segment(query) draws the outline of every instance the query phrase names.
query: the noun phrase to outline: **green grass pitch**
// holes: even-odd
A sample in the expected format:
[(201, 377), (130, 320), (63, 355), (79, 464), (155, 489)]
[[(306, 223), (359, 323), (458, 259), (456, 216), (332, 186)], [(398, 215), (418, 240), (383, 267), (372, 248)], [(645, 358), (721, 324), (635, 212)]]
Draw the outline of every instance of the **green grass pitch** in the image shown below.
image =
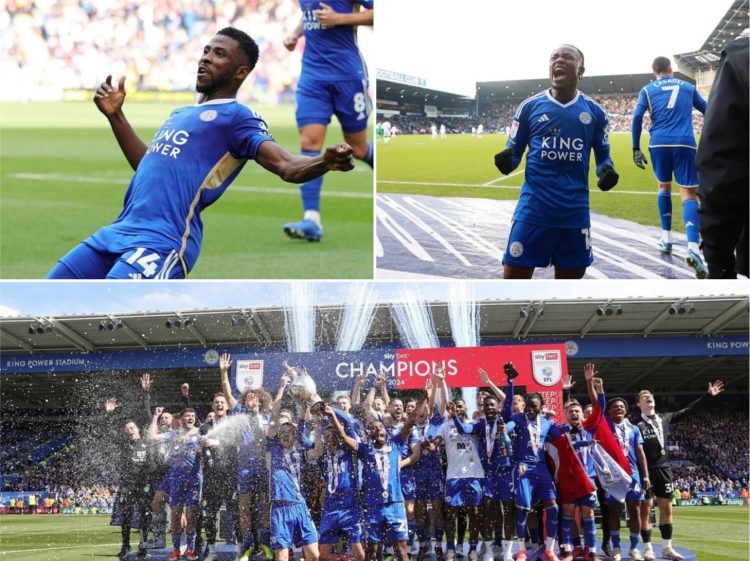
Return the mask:
[[(494, 165), (494, 154), (505, 148), (506, 135), (496, 134), (486, 135), (482, 138), (469, 135), (449, 135), (444, 139), (433, 140), (427, 135), (399, 135), (387, 145), (379, 140), (377, 146), (377, 192), (382, 193), (397, 193), (460, 197), (472, 197), (505, 200), (516, 200), (524, 178), (525, 157), (517, 170), (507, 177), (501, 175)], [(625, 219), (644, 225), (659, 227), (656, 197), (658, 188), (648, 154), (649, 164), (645, 170), (637, 169), (632, 160), (631, 138), (629, 133), (612, 133), (610, 137), (612, 158), (620, 178), (617, 186), (609, 192), (601, 192), (596, 186), (592, 153), (590, 176), (590, 202), (593, 211), (612, 217)], [(678, 188), (673, 183), (673, 229), (684, 233), (684, 226)], [(644, 134), (641, 139), (642, 150), (648, 146), (648, 135)]]
[[(11, 561), (69, 561), (108, 557), (113, 558), (118, 551), (120, 542), (119, 528), (108, 526), (109, 516), (27, 516), (0, 516), (0, 559)], [(695, 550), (699, 561), (735, 561), (748, 559), (750, 548), (748, 537), (749, 509), (745, 507), (718, 507), (681, 507), (675, 509), (675, 523), (673, 541), (676, 545)], [(658, 529), (654, 528), (654, 543), (660, 542)], [(137, 544), (137, 535), (134, 531), (131, 538), (131, 544)], [(627, 530), (623, 527), (622, 531), (627, 541)]]
[[(62, 255), (102, 226), (110, 223), (119, 214), (131, 172), (105, 119), (91, 102), (22, 104), (0, 103), (0, 277), (5, 278), (42, 278)], [(253, 162), (248, 162), (227, 192), (202, 214), (204, 233), (202, 253), (189, 278), (262, 278), (275, 279), (314, 278), (373, 278), (373, 173), (367, 165), (357, 160), (355, 170), (347, 173), (330, 173), (324, 179), (322, 209), (325, 236), (321, 244), (288, 239), (281, 230), (284, 223), (301, 219), (302, 212), (298, 185), (285, 183)], [(146, 143), (178, 103), (126, 102), (124, 112)], [(292, 153), (299, 153), (298, 138), (292, 106), (276, 107), (252, 107), (264, 117), (278, 142)], [(325, 143), (342, 142), (340, 128), (334, 119)]]

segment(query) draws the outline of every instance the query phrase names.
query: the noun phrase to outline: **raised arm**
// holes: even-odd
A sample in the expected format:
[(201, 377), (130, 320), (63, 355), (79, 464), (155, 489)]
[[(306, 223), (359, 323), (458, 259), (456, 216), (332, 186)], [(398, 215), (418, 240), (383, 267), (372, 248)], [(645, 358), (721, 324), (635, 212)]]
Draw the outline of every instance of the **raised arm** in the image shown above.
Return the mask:
[(500, 408), (503, 408), (506, 398), (506, 394), (495, 384), (491, 380), (487, 372), (480, 367), (478, 370), (482, 383), (489, 388), (498, 400), (500, 404)]
[(162, 441), (166, 439), (166, 433), (158, 434), (157, 422), (159, 417), (163, 412), (165, 408), (156, 406), (154, 410), (148, 430), (148, 436), (149, 440)]
[(231, 411), (235, 408), (237, 401), (233, 395), (229, 379), (229, 370), (231, 367), (232, 361), (230, 353), (224, 353), (220, 356), (219, 365), (222, 391), (225, 395), (227, 402), (228, 409)]
[(387, 385), (387, 374), (384, 368), (381, 367), (380, 373), (376, 382), (380, 388), (381, 396), (383, 400), (386, 407), (387, 408), (390, 402), (390, 398), (388, 394)]
[(267, 433), (267, 438), (273, 438), (277, 435), (279, 427), (278, 423), (280, 415), (282, 399), (285, 389), (291, 380), (291, 375), (286, 371), (281, 377), (280, 382), (280, 386), (274, 399), (274, 400), (271, 412), (271, 417)]
[(356, 452), (358, 448), (358, 443), (355, 439), (348, 435), (333, 409), (330, 405), (326, 405), (323, 411), (324, 414), (330, 417), (331, 421), (338, 431), (345, 444), (352, 450)]
[(145, 373), (140, 377), (141, 390), (142, 388), (141, 397), (141, 422), (138, 426), (148, 425), (146, 424), (150, 423), (152, 412), (151, 413), (150, 395), (151, 381), (150, 374)]
[(136, 170), (140, 162), (147, 152), (148, 147), (137, 135), (124, 114), (122, 108), (126, 94), (124, 76), (119, 79), (116, 90), (112, 85), (112, 76), (108, 75), (105, 81), (100, 85), (95, 94), (94, 101), (97, 107), (107, 118), (117, 141), (132, 169)]
[(598, 373), (595, 369), (595, 364), (589, 362), (584, 365), (584, 375), (590, 400), (592, 405), (596, 404), (598, 400), (598, 393), (594, 382), (595, 378)]
[(285, 181), (291, 183), (303, 183), (321, 176), (330, 171), (349, 171), (354, 168), (351, 145), (343, 144), (331, 145), (326, 148), (323, 154), (313, 157), (292, 155), (275, 142), (262, 142), (257, 150), (256, 161), (267, 170), (275, 174)]
[(352, 406), (360, 404), (361, 400), (361, 389), (364, 382), (366, 378), (366, 374), (358, 374), (355, 378), (355, 380), (351, 395), (351, 402)]
[(446, 413), (446, 409), (447, 405), (450, 401), (450, 395), (445, 377), (445, 372), (443, 368), (436, 365), (436, 366), (432, 374), (432, 384), (435, 388), (439, 386), (442, 398), (439, 405), (439, 414), (444, 417)]

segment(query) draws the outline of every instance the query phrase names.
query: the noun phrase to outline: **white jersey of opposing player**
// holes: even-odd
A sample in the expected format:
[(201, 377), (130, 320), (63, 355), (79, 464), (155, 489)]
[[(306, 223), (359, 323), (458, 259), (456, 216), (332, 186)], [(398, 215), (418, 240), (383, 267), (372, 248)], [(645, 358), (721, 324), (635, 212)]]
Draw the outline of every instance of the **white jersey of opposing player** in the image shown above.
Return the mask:
[(481, 124), (479, 124), (477, 128), (477, 134), (478, 136), (482, 136), (483, 134), (483, 125)]
[(446, 453), (447, 462), (446, 479), (474, 478), (484, 478), (485, 474), (479, 456), (476, 439), (472, 435), (459, 433), (455, 426), (453, 421), (449, 419), (438, 428), (437, 435), (442, 437)]
[(438, 134), (436, 125), (432, 124), (434, 125), (431, 125), (431, 131), (432, 137), (433, 139), (437, 138), (437, 136)]
[(382, 125), (383, 131), (383, 139), (385, 144), (389, 143), (390, 140), (392, 135), (392, 125), (389, 121), (385, 121)]
[(444, 124), (441, 124), (440, 127), (440, 135), (441, 137), (445, 137), (446, 135), (446, 129)]
[(471, 127), (471, 132), (472, 136), (476, 135), (477, 130), (476, 127)]

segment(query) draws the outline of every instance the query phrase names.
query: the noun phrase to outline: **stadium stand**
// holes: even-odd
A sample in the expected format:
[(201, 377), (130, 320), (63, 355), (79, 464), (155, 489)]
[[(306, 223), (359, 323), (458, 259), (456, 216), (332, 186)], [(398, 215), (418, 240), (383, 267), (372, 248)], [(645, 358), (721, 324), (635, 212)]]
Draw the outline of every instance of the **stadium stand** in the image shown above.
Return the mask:
[(246, 30), (260, 46), (260, 61), (241, 92), (252, 97), (256, 103), (291, 102), (300, 65), (301, 49), (291, 53), (284, 49), (282, 41), (299, 20), (299, 9), (297, 3), (278, 0), (255, 0), (239, 4), (228, 0), (145, 3), (122, 0), (102, 2), (80, 2), (72, 0), (10, 0), (0, 18), (0, 43), (7, 54), (0, 63), (5, 79), (17, 87), (5, 89), (0, 96), (3, 100), (63, 100), (65, 90), (92, 90), (109, 74), (127, 76), (132, 90), (193, 91), (197, 62), (207, 35), (229, 25)]

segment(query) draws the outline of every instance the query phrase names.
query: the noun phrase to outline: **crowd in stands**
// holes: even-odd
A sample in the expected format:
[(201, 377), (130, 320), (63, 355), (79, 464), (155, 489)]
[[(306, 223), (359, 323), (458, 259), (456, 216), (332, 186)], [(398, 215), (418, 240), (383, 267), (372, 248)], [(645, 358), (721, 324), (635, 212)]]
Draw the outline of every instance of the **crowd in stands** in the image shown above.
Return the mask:
[(58, 100), (63, 89), (95, 89), (107, 75), (127, 76), (130, 87), (142, 90), (193, 91), (198, 60), (207, 39), (224, 26), (235, 26), (249, 33), (260, 46), (260, 61), (242, 90), (256, 102), (274, 103), (291, 100), (300, 68), (301, 48), (289, 53), (282, 45), (283, 38), (293, 30), (300, 18), (298, 3), (281, 0), (249, 0), (245, 2), (187, 0), (163, 2), (139, 2), (132, 0), (112, 0), (97, 2), (70, 0), (8, 0), (0, 18), (0, 41), (5, 55), (0, 63), (5, 82), (15, 86), (0, 97), (23, 94)]
[[(393, 124), (397, 124), (398, 128), (405, 134), (429, 134), (431, 124), (445, 124), (448, 134), (470, 134), (472, 127), (476, 127), (479, 123), (483, 124), (485, 133), (489, 134), (502, 132), (506, 133), (510, 126), (520, 101), (494, 103), (484, 107), (479, 117), (473, 116), (464, 118), (448, 117), (436, 117), (432, 118), (419, 115), (394, 115), (387, 119)], [(610, 132), (631, 132), (632, 116), (637, 101), (638, 95), (593, 96), (609, 115)], [(702, 129), (703, 117), (699, 112), (694, 111), (693, 118), (693, 127), (696, 134), (700, 134)], [(647, 112), (643, 121), (643, 129), (644, 133), (650, 129), (651, 121)]]
[(748, 487), (748, 410), (747, 405), (729, 408), (724, 404), (711, 404), (680, 420), (673, 425), (672, 439), (681, 449), (680, 457), (697, 465), (696, 469), (684, 474), (691, 489), (728, 492), (732, 490), (736, 491)]

